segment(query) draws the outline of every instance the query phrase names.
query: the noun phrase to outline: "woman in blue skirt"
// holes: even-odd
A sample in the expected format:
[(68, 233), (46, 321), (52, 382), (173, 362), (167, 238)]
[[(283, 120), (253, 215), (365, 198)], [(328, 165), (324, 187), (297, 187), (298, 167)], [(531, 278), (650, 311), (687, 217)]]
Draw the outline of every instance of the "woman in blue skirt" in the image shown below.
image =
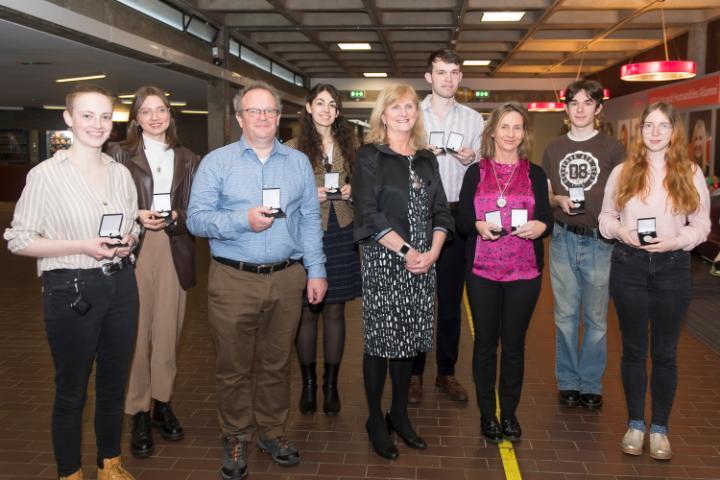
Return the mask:
[(352, 127), (343, 117), (340, 96), (336, 88), (328, 84), (318, 84), (307, 95), (305, 107), (300, 116), (300, 135), (288, 141), (287, 145), (307, 154), (315, 173), (323, 222), (328, 288), (324, 303), (316, 307), (305, 303), (296, 341), (296, 345), (303, 378), (303, 384), (299, 407), (301, 414), (310, 415), (316, 411), (316, 357), (317, 325), (321, 313), (323, 318), (324, 373), (323, 377), (323, 412), (328, 415), (336, 415), (341, 407), (337, 388), (337, 378), (345, 340), (345, 303), (361, 295), (361, 284), (359, 258), (353, 242), (353, 208), (350, 203), (351, 195), (350, 177), (352, 172), (357, 143)]

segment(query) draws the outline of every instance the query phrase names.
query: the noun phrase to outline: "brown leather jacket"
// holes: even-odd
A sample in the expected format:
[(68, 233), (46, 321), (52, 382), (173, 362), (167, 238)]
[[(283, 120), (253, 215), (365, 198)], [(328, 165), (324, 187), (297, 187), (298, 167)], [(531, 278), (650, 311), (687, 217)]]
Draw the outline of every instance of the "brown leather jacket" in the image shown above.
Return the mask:
[[(174, 265), (182, 288), (186, 290), (194, 286), (196, 282), (195, 269), (195, 251), (194, 238), (187, 229), (186, 222), (186, 212), (189, 201), (192, 181), (200, 159), (191, 151), (183, 147), (175, 147), (174, 152), (174, 168), (171, 195), (172, 208), (177, 214), (177, 220), (163, 230), (168, 236)], [(136, 152), (126, 150), (116, 143), (109, 145), (107, 154), (128, 168), (136, 185), (139, 209), (150, 209), (152, 204), (153, 184), (153, 177), (146, 157), (142, 149)], [(139, 255), (142, 248), (142, 235), (140, 242), (134, 254)]]

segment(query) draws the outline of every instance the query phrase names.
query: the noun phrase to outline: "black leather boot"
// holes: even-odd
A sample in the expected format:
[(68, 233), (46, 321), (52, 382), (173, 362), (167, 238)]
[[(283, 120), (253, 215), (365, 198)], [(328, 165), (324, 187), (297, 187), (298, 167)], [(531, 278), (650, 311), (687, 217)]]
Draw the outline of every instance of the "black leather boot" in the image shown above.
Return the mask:
[(299, 410), (302, 415), (311, 415), (315, 413), (316, 409), (316, 390), (317, 386), (316, 369), (316, 362), (305, 365), (300, 364), (302, 376), (302, 390), (299, 401)]
[(154, 447), (151, 428), (151, 421), (149, 412), (137, 412), (133, 417), (133, 422), (130, 445), (132, 455), (136, 458), (144, 458), (148, 457), (153, 453)]
[(154, 405), (152, 419), (153, 426), (159, 430), (161, 435), (165, 440), (172, 441), (178, 441), (184, 438), (184, 432), (182, 427), (175, 415), (169, 403), (154, 400)]
[(323, 390), (324, 398), (323, 409), (325, 414), (332, 416), (336, 415), (339, 413), (341, 406), (337, 386), (337, 380), (339, 368), (339, 364), (334, 364), (324, 363)]

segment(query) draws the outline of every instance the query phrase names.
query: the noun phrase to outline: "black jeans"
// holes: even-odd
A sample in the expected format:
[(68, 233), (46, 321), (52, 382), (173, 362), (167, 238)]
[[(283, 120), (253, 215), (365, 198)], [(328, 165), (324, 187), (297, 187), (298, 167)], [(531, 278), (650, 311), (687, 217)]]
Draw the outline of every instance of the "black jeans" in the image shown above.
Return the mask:
[[(456, 232), (450, 241), (444, 245), (436, 264), (438, 310), (436, 340), (437, 375), (454, 375), (458, 356), (461, 327), (461, 313), (463, 289), (465, 283), (466, 259), (465, 245), (467, 239)], [(412, 370), (412, 375), (423, 375), (427, 355), (423, 352), (414, 358)], [(458, 210), (452, 208), (451, 212), (454, 219)]]
[[(618, 243), (613, 251), (610, 278), (610, 292), (615, 303), (622, 335), (623, 351), (621, 365), (621, 372), (630, 420), (644, 420), (644, 409), (647, 386), (646, 360), (650, 343), (652, 350), (652, 369), (651, 388), (653, 425), (667, 426), (677, 385), (677, 367), (676, 358), (678, 341), (684, 317), (691, 301), (691, 284), (690, 253), (686, 251), (677, 251), (653, 254)], [(647, 335), (650, 328), (650, 341)]]
[(503, 418), (514, 419), (522, 388), (524, 369), (525, 337), (541, 288), (541, 275), (533, 279), (502, 282), (485, 279), (470, 272), (467, 276), (468, 293), (475, 333), (473, 356), (473, 372), (476, 388), (478, 404), (483, 417), (490, 418), (495, 417), (496, 407), (495, 391), (497, 370), (497, 345), (502, 344), (500, 372), (499, 395), (501, 414)]
[[(102, 466), (102, 459), (119, 456), (123, 415), (123, 396), (136, 335), (138, 308), (138, 294), (134, 270), (129, 267), (111, 276), (105, 276), (98, 269), (82, 270), (56, 270), (43, 273), (43, 299), (46, 330), (55, 368), (56, 392), (52, 417), (52, 438), (59, 476), (68, 476), (81, 467), (81, 436), (82, 414), (87, 395), (87, 388), (94, 361), (96, 361), (96, 402), (94, 423), (96, 439), (98, 464)], [(85, 299), (92, 307), (82, 316), (69, 306), (78, 294), (75, 283)]]

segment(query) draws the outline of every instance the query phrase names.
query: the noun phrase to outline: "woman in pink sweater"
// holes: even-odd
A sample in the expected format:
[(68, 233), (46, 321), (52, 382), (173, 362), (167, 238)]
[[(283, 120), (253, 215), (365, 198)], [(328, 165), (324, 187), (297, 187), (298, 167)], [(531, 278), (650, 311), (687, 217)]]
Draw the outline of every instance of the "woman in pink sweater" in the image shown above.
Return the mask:
[(679, 113), (670, 103), (656, 102), (647, 107), (641, 118), (640, 131), (626, 161), (613, 170), (607, 183), (599, 224), (600, 231), (605, 237), (619, 240), (612, 254), (610, 291), (616, 306), (623, 342), (621, 372), (628, 410), (629, 427), (621, 443), (622, 452), (632, 455), (642, 455), (645, 432), (644, 407), (647, 384), (646, 360), (649, 346), (653, 349), (651, 385), (652, 409), (649, 452), (652, 459), (671, 459), (672, 453), (667, 436), (669, 419), (677, 383), (676, 353), (682, 322), (691, 299), (690, 251), (705, 240), (710, 230), (709, 207), (709, 194), (702, 172), (687, 155), (686, 134)]

